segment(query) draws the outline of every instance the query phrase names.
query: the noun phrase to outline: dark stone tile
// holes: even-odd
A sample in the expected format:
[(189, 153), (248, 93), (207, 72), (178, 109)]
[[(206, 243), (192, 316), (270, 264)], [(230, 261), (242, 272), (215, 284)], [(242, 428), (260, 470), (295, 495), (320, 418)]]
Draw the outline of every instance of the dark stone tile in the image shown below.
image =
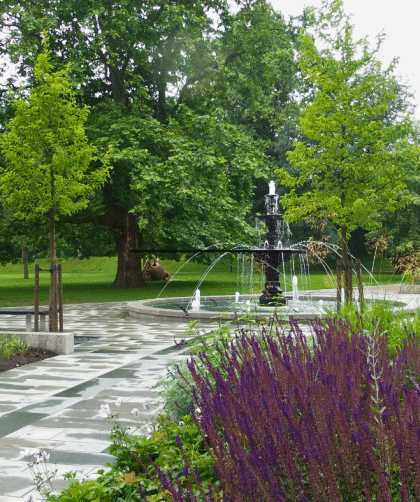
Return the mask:
[(0, 437), (3, 437), (14, 432), (43, 418), (47, 417), (47, 414), (37, 413), (31, 413), (23, 410), (19, 410), (8, 414), (1, 417), (0, 430)]
[(64, 465), (84, 465), (105, 466), (105, 464), (112, 462), (116, 459), (112, 456), (106, 453), (91, 453), (81, 452), (54, 450), (54, 462)]
[(53, 397), (81, 397), (86, 390), (95, 388), (100, 386), (100, 381), (96, 378), (94, 379), (75, 386), (64, 391), (58, 393)]
[(0, 384), (0, 389), (4, 389), (21, 390), (28, 390), (32, 388), (32, 386), (29, 386), (20, 384), (8, 383), (3, 382), (1, 383)]
[(125, 367), (123, 368), (118, 368), (102, 375), (101, 374), (101, 378), (105, 378), (107, 379), (111, 378), (123, 380), (123, 379), (132, 378), (134, 377), (135, 371), (131, 369)]
[[(66, 401), (65, 399), (61, 399), (51, 398), (52, 399), (47, 399), (38, 403), (24, 407), (26, 411), (30, 411), (32, 409), (37, 408), (35, 409), (42, 408), (53, 408), (60, 407), (60, 406), (64, 407)], [(51, 413), (50, 411), (47, 413)]]

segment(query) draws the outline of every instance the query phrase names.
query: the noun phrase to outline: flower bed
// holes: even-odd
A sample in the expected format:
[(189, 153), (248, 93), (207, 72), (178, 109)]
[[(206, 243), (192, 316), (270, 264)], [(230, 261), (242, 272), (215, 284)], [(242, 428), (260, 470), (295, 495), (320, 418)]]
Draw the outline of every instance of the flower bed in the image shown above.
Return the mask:
[[(188, 363), (189, 376), (183, 380), (186, 391), (191, 391), (194, 403), (188, 416), (179, 421), (163, 415), (146, 436), (132, 437), (116, 424), (111, 452), (117, 458), (110, 470), (95, 480), (81, 484), (75, 481), (59, 497), (49, 496), (50, 501), (159, 501), (302, 501), (420, 501), (420, 345), (417, 335), (407, 333), (393, 357), (389, 355), (388, 336), (377, 322), (364, 327), (360, 316), (356, 327), (344, 318), (314, 324), (314, 337), (306, 337), (293, 321), (288, 331), (265, 326), (259, 334), (240, 332), (233, 342), (225, 333)], [(102, 416), (114, 416), (110, 409), (103, 409)]]

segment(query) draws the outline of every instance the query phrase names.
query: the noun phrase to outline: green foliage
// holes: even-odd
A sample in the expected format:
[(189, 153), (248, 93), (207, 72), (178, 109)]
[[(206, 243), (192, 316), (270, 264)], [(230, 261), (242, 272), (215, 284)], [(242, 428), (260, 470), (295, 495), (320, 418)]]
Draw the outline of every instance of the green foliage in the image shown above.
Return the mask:
[(406, 340), (409, 333), (420, 333), (420, 311), (418, 310), (413, 314), (408, 314), (404, 309), (400, 309), (391, 302), (383, 300), (373, 300), (365, 303), (365, 307), (362, 314), (356, 305), (344, 305), (337, 316), (346, 322), (349, 322), (353, 330), (357, 331), (359, 325), (366, 330), (372, 330), (372, 326), (376, 326), (376, 331), (379, 336), (386, 334), (388, 337), (388, 351), (391, 356), (396, 354), (398, 349), (402, 350), (404, 345), (403, 341)]
[[(194, 403), (191, 391), (193, 383), (193, 378), (188, 370), (186, 361), (171, 361), (166, 365), (167, 375), (157, 382), (157, 387), (160, 387), (159, 395), (166, 411), (174, 420), (180, 420), (185, 414), (190, 413), (191, 407)], [(232, 340), (232, 334), (228, 326), (224, 325), (214, 330), (209, 333), (201, 332), (201, 324), (197, 321), (190, 321), (185, 334), (187, 343), (192, 355), (198, 356), (204, 350), (214, 365), (219, 368), (223, 360), (223, 356), (215, 348), (216, 344), (222, 345), (228, 343)], [(203, 369), (205, 372), (205, 367), (203, 363)]]
[(46, 499), (50, 502), (102, 502), (108, 500), (106, 491), (104, 487), (92, 480), (89, 480), (81, 484), (77, 481), (72, 481), (69, 487), (62, 492), (59, 496), (51, 495)]
[(60, 215), (70, 214), (87, 206), (89, 195), (104, 182), (108, 174), (109, 167), (88, 171), (94, 150), (93, 146), (88, 144), (83, 126), (88, 114), (88, 107), (79, 108), (72, 90), (69, 75), (69, 68), (54, 73), (48, 43), (48, 37), (45, 37), (43, 51), (38, 57), (34, 72), (34, 76), (38, 84), (27, 99), (23, 98), (14, 102), (15, 116), (9, 123), (7, 132), (0, 138), (0, 144), (7, 166), (0, 171), (0, 185), (2, 194), (10, 205), (18, 207), (17, 215), (27, 219), (51, 216), (56, 219)]
[(88, 128), (89, 133), (99, 147), (99, 156), (110, 147), (110, 160), (114, 166), (107, 192), (124, 207), (137, 215), (137, 222), (144, 240), (161, 249), (201, 248), (227, 240), (233, 243), (243, 239), (254, 240), (254, 226), (244, 223), (252, 203), (253, 179), (265, 176), (267, 160), (263, 152), (265, 145), (262, 141), (253, 141), (240, 127), (228, 124), (224, 110), (213, 110), (212, 114), (199, 114), (185, 105), (180, 105), (175, 116), (163, 123), (150, 117), (153, 110), (141, 103), (133, 104), (129, 115), (112, 102), (95, 107)]
[[(318, 50), (311, 35), (303, 30), (300, 38), (301, 44), (300, 67), (304, 76), (314, 84), (316, 93), (312, 103), (304, 108), (300, 121), (300, 129), (312, 142), (295, 142), (295, 149), (288, 154), (289, 161), (297, 170), (297, 177), (282, 171), (278, 172), (284, 184), (293, 190), (281, 199), (290, 220), (297, 221), (314, 215), (329, 219), (340, 228), (344, 228), (346, 238), (358, 225), (370, 230), (379, 224), (374, 217), (381, 206), (390, 212), (409, 201), (407, 197), (396, 197), (405, 187), (405, 181), (410, 172), (418, 169), (419, 148), (405, 140), (412, 131), (412, 122), (408, 116), (399, 117), (391, 125), (381, 118), (396, 98), (397, 81), (392, 75), (395, 63), (384, 71), (375, 56), (377, 50), (371, 51), (366, 40), (354, 42), (352, 38), (353, 29), (343, 12), (341, 0), (335, 0), (330, 3), (325, 3), (318, 19), (313, 19), (316, 34), (327, 47)], [(309, 181), (310, 187), (308, 192), (298, 196), (297, 189)]]
[[(49, 502), (68, 502), (72, 501), (81, 502), (127, 502), (144, 500), (139, 496), (138, 487), (140, 483), (148, 501), (170, 500), (154, 477), (156, 471), (152, 464), (152, 460), (166, 475), (171, 470), (174, 476), (180, 476), (182, 484), (186, 486), (187, 481), (191, 484), (193, 492), (197, 495), (199, 493), (192, 475), (182, 475), (184, 469), (187, 464), (190, 471), (197, 469), (204, 484), (217, 484), (217, 478), (212, 468), (213, 461), (206, 449), (203, 439), (195, 423), (190, 416), (183, 417), (182, 422), (178, 423), (171, 421), (167, 415), (161, 415), (153, 426), (154, 432), (148, 437), (129, 436), (126, 430), (115, 425), (111, 435), (113, 442), (109, 452), (117, 458), (107, 473), (100, 471), (100, 476), (94, 481), (88, 481), (82, 484), (75, 480), (58, 496), (48, 498)], [(182, 450), (177, 444), (177, 435), (182, 440)]]
[(22, 354), (26, 352), (30, 347), (30, 345), (25, 343), (14, 335), (0, 335), (0, 360), (5, 359), (9, 359), (14, 356), (18, 354)]

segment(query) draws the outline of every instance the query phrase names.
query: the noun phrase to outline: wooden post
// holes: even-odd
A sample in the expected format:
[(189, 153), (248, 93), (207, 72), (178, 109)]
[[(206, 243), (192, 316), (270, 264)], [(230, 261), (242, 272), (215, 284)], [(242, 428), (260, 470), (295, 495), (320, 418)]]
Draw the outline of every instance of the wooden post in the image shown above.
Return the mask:
[(62, 265), (60, 264), (59, 263), (57, 267), (58, 271), (58, 289), (59, 311), (59, 331), (63, 333), (63, 300), (62, 279)]
[(342, 301), (341, 294), (341, 288), (342, 280), (341, 282), (342, 274), (342, 260), (337, 260), (337, 313), (339, 312), (341, 305), (341, 299)]
[(39, 332), (39, 268), (40, 270), (39, 264), (35, 264), (35, 280), (34, 301), (34, 328), (35, 332)]
[(361, 264), (360, 259), (356, 260), (356, 271), (358, 282), (359, 298), (360, 308), (363, 313), (364, 303), (364, 298), (363, 285), (361, 271)]

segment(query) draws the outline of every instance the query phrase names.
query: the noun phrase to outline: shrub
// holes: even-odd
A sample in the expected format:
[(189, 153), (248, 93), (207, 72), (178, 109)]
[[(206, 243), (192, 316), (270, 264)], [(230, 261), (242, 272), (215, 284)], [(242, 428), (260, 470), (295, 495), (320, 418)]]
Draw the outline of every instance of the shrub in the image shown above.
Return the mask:
[[(170, 361), (166, 367), (167, 373), (164, 378), (158, 381), (156, 386), (160, 388), (159, 395), (166, 411), (175, 421), (179, 421), (190, 409), (194, 402), (192, 391), (193, 380), (191, 375), (188, 370), (186, 361)], [(187, 343), (191, 353), (197, 355), (204, 350), (215, 367), (221, 367), (224, 356), (215, 348), (219, 345), (224, 346), (232, 340), (232, 333), (225, 324), (207, 334), (200, 331), (201, 324), (195, 321), (191, 321), (186, 332)]]
[(402, 349), (408, 332), (413, 333), (420, 333), (420, 313), (418, 310), (412, 315), (407, 315), (406, 311), (395, 306), (392, 302), (377, 300), (366, 302), (362, 317), (359, 313), (356, 305), (343, 305), (338, 317), (342, 318), (346, 323), (350, 323), (352, 330), (366, 329), (370, 329), (373, 323), (377, 326), (378, 334), (387, 334), (388, 344), (388, 350), (391, 355), (396, 355), (397, 348)]
[[(190, 409), (194, 402), (192, 393), (193, 379), (188, 369), (186, 361), (171, 361), (166, 366), (167, 374), (162, 379), (158, 381), (156, 386), (160, 387), (159, 396), (162, 403), (167, 413), (176, 421), (180, 420)], [(201, 324), (196, 321), (189, 322), (189, 327), (185, 334), (188, 341), (182, 340), (182, 345), (187, 344), (192, 355), (198, 355), (200, 352), (205, 351), (208, 359), (212, 362), (213, 367), (218, 368), (223, 372), (228, 361), (225, 357), (224, 350), (220, 350), (220, 347), (228, 347), (231, 341), (236, 338), (229, 326), (234, 323), (239, 322), (239, 319), (234, 321), (223, 324), (209, 333), (200, 332)], [(281, 327), (286, 323), (277, 314), (265, 322), (265, 331), (271, 331)], [(253, 332), (255, 336), (260, 337), (262, 332), (258, 325), (262, 320), (258, 320), (254, 327), (258, 328)], [(250, 319), (242, 318), (246, 322), (250, 323)], [(197, 364), (200, 364), (200, 360), (196, 359)], [(246, 330), (250, 330), (251, 324)], [(201, 369), (205, 371), (204, 365)], [(209, 375), (210, 381), (213, 381)]]
[[(195, 384), (194, 398), (201, 411), (201, 416), (195, 418), (214, 461), (214, 469), (220, 479), (224, 501), (341, 501), (407, 501), (420, 499), (420, 387), (415, 383), (420, 373), (420, 347), (417, 335), (408, 335), (401, 348), (391, 360), (387, 352), (387, 335), (379, 336), (375, 326), (365, 333), (360, 327), (355, 331), (341, 318), (314, 325), (313, 348), (309, 349), (307, 340), (296, 324), (292, 323), (293, 334), (272, 336), (264, 335), (261, 341), (245, 333), (223, 353), (227, 361), (222, 370), (215, 368), (205, 351), (188, 365)], [(202, 483), (201, 498), (195, 498), (174, 479), (157, 469), (163, 488), (172, 494), (173, 500), (214, 500), (215, 488)], [(201, 370), (204, 364), (215, 383)]]
[(173, 422), (167, 415), (160, 415), (157, 423), (151, 427), (152, 431), (148, 436), (128, 436), (127, 430), (116, 424), (111, 435), (113, 442), (110, 448), (110, 453), (115, 456), (115, 461), (107, 472), (100, 471), (101, 477), (81, 484), (76, 479), (58, 496), (49, 496), (49, 502), (89, 502), (93, 501), (102, 502), (127, 502), (143, 500), (141, 493), (149, 501), (172, 500), (171, 496), (167, 493), (157, 478), (157, 469), (163, 473), (177, 478), (181, 486), (185, 486), (193, 493), (200, 493), (193, 476), (196, 472), (202, 481), (217, 485), (217, 477), (213, 469), (213, 460), (205, 448), (203, 439), (197, 426), (190, 416), (186, 416), (180, 423)]
[(27, 345), (14, 335), (0, 335), (0, 360), (4, 359), (8, 359), (18, 354), (22, 354), (26, 352), (30, 347), (30, 345)]

